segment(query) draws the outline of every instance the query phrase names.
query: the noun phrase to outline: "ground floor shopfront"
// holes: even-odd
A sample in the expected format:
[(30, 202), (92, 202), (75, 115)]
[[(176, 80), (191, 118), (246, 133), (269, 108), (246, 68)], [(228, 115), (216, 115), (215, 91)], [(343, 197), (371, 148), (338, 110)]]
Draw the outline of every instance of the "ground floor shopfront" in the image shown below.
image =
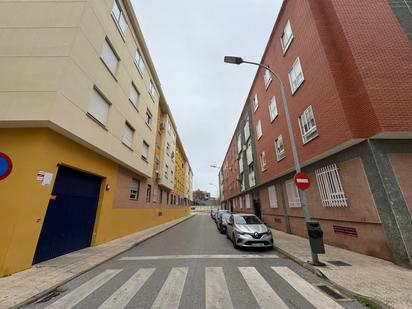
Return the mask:
[(0, 182), (0, 276), (5, 276), (30, 267), (33, 264), (86, 247), (100, 244), (189, 214), (190, 210), (183, 206), (153, 200), (155, 184), (149, 179), (143, 177), (49, 129), (0, 129), (0, 152), (6, 153), (14, 163), (12, 173)]
[[(325, 243), (394, 262), (405, 267), (412, 267), (412, 140), (368, 140), (307, 166), (302, 170), (309, 175), (311, 186), (307, 191), (310, 216), (320, 222), (323, 230)], [(293, 172), (292, 172), (246, 191), (239, 195), (225, 201), (225, 206), (236, 212), (250, 212), (259, 216), (271, 227), (289, 233), (306, 237), (306, 229), (298, 192), (293, 182)]]

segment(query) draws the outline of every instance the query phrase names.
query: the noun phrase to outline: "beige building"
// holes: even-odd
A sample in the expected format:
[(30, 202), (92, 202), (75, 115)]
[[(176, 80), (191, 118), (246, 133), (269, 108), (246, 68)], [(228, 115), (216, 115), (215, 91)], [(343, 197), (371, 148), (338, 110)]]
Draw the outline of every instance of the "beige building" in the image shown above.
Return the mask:
[(169, 116), (159, 115), (159, 101), (165, 102), (157, 75), (133, 10), (130, 0), (72, 0), (52, 1), (0, 1), (0, 150), (10, 158), (14, 166), (11, 174), (0, 182), (1, 227), (0, 244), (0, 277), (29, 267), (33, 264), (92, 245), (96, 245), (188, 214), (189, 210), (183, 207), (162, 206), (154, 191), (153, 170), (155, 166), (156, 133), (159, 119), (170, 127), (171, 134), (166, 135), (171, 147), (170, 158), (176, 139), (176, 131), (170, 123)]

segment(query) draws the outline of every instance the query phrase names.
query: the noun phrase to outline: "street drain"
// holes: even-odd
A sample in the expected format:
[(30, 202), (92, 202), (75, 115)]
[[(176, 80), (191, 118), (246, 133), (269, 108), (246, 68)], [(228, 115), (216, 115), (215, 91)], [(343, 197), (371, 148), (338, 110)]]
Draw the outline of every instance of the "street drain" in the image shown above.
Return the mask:
[(47, 302), (52, 299), (60, 295), (62, 291), (54, 290), (52, 291), (47, 294), (42, 298), (37, 301), (36, 303), (43, 303)]
[(327, 262), (336, 266), (352, 266), (352, 265), (342, 261), (327, 261)]
[(340, 299), (345, 299), (345, 297), (341, 295), (329, 287), (325, 285), (318, 285), (317, 287), (324, 292), (335, 299), (339, 300)]

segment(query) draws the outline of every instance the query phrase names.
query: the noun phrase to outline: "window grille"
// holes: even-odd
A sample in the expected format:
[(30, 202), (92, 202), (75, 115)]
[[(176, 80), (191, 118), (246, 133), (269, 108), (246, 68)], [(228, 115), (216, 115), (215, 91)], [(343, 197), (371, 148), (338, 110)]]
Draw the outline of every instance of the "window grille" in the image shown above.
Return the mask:
[(340, 178), (337, 166), (336, 164), (332, 164), (319, 169), (315, 170), (316, 177), (321, 198), (322, 204), (325, 207), (347, 207), (347, 201)]
[(290, 208), (296, 208), (301, 207), (301, 203), (299, 193), (297, 188), (295, 184), (293, 179), (286, 181), (285, 184), (287, 193), (288, 203)]

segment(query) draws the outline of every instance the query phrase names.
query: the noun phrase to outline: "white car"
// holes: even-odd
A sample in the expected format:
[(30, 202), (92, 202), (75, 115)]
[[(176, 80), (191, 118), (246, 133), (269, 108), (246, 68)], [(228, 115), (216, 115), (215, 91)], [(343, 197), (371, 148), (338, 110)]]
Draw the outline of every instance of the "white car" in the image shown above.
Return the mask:
[(252, 214), (232, 214), (229, 219), (227, 223), (227, 227), (226, 231), (227, 235), (227, 238), (231, 239), (235, 248), (242, 247), (260, 247), (273, 248), (273, 238), (271, 230), (262, 222), (259, 218)]

